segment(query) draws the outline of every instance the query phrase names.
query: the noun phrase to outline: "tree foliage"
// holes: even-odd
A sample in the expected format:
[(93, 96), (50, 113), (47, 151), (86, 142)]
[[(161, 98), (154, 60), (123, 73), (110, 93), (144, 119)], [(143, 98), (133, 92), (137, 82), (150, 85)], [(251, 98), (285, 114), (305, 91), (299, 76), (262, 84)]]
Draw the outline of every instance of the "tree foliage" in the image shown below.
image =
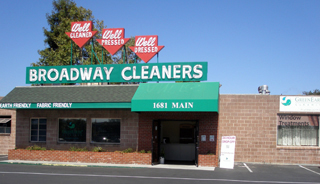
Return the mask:
[(306, 95), (320, 95), (320, 90), (318, 89), (313, 90), (315, 91), (303, 91), (303, 94)]
[[(78, 7), (74, 1), (70, 0), (53, 0), (53, 9), (51, 13), (46, 15), (49, 28), (43, 28), (45, 39), (44, 41), (45, 45), (45, 49), (37, 51), (40, 56), (39, 61), (31, 64), (33, 66), (47, 66), (70, 65), (71, 55), (71, 39), (64, 32), (70, 32), (71, 28), (71, 22), (86, 21), (93, 21), (93, 30), (98, 32), (91, 41), (82, 48), (79, 48), (74, 42), (72, 48), (72, 65), (82, 65), (91, 64), (91, 57), (93, 61), (93, 64), (99, 64), (102, 60), (102, 50), (103, 52), (103, 64), (119, 64), (123, 63), (122, 54), (121, 50), (113, 56), (100, 45), (96, 40), (101, 38), (102, 29), (106, 28), (103, 21), (96, 20), (92, 14), (91, 10), (82, 7)], [(127, 47), (135, 45), (133, 36), (126, 45), (127, 60), (129, 63), (133, 63), (136, 55)], [(95, 53), (94, 55), (91, 51), (92, 47)], [(138, 57), (137, 62), (141, 61)]]

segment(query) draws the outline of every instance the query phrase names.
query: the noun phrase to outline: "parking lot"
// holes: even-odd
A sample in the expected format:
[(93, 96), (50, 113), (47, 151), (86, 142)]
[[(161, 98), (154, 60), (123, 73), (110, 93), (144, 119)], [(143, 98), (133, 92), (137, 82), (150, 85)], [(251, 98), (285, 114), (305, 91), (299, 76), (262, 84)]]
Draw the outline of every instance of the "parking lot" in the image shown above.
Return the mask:
[(166, 168), (152, 166), (138, 167), (136, 164), (131, 167), (123, 167), (108, 165), (92, 166), (88, 165), (86, 166), (82, 165), (77, 167), (71, 163), (68, 165), (74, 167), (56, 166), (44, 165), (33, 163), (22, 164), (16, 163), (11, 163), (7, 161), (7, 156), (0, 155), (0, 180), (9, 183), (26, 182), (24, 178), (29, 178), (28, 182), (35, 183), (45, 180), (49, 183), (63, 183), (67, 181), (71, 183), (84, 182), (82, 181), (102, 183), (107, 180), (113, 183), (162, 183), (166, 182), (173, 183), (223, 183), (280, 183), (307, 184), (320, 184), (320, 166), (292, 165), (276, 165), (264, 164), (242, 163), (236, 163), (234, 169), (225, 169), (217, 167), (211, 170), (201, 170), (201, 168), (180, 169), (170, 165)]
[(241, 181), (246, 181), (244, 180), (250, 181), (254, 183), (308, 183), (306, 182), (315, 183), (320, 183), (320, 166), (292, 165), (279, 165), (263, 164), (241, 163), (236, 163), (234, 169), (228, 169), (216, 168), (214, 172), (225, 178), (232, 176), (232, 178)]

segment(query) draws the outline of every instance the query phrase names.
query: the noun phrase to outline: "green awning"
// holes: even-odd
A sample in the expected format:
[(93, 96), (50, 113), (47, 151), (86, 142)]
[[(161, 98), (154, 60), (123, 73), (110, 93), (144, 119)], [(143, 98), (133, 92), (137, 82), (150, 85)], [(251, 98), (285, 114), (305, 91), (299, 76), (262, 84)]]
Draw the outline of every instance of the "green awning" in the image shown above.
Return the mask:
[(123, 108), (130, 109), (131, 107), (131, 100), (139, 85), (112, 85), (90, 86), (71, 85), (69, 86), (41, 86), (19, 87), (14, 88), (10, 93), (0, 100), (0, 109), (119, 109)]
[(186, 112), (218, 112), (219, 108), (219, 82), (191, 82), (187, 83), (183, 82), (184, 83), (144, 83), (140, 84), (138, 88), (131, 101), (131, 111), (135, 112), (150, 111), (163, 111)]

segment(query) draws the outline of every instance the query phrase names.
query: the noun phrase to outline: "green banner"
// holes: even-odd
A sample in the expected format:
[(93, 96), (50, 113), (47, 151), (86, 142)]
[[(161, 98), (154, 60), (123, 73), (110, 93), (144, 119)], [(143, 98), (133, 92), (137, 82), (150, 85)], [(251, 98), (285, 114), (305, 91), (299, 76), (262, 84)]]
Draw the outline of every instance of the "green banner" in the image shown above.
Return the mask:
[(220, 84), (217, 82), (191, 82), (189, 83), (141, 83), (138, 88), (131, 101), (131, 111), (136, 112), (141, 112), (145, 111), (154, 112), (158, 111), (167, 112), (173, 111), (178, 112), (219, 112), (219, 88)]
[(135, 64), (119, 64), (97, 65), (81, 65), (59, 66), (30, 67), (26, 68), (26, 84), (37, 84), (60, 83), (85, 83), (108, 82), (136, 82), (159, 81), (203, 81), (207, 80), (207, 62), (185, 62), (181, 63), (165, 63)]
[(189, 100), (146, 100), (132, 101), (132, 106), (131, 110), (134, 112), (145, 111), (155, 112), (160, 111), (166, 112), (164, 111), (187, 112), (218, 112), (218, 108), (217, 101), (219, 100), (199, 100), (191, 99)]
[(131, 108), (131, 103), (0, 103), (0, 109), (93, 109), (97, 108), (101, 109), (106, 108)]

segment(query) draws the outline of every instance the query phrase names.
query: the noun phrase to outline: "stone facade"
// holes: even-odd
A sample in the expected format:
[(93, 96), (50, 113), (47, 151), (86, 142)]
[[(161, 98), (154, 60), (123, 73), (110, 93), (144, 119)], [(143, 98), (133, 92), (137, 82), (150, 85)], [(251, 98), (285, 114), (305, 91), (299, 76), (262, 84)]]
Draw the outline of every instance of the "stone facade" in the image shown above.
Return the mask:
[[(67, 150), (73, 146), (91, 149), (97, 146), (99, 146), (109, 151), (123, 150), (129, 148), (136, 150), (138, 142), (138, 114), (134, 113), (129, 110), (17, 110), (17, 122), (18, 122), (16, 130), (17, 131), (16, 146), (18, 148), (25, 148), (29, 146), (36, 145), (44, 147), (48, 149), (63, 150)], [(120, 135), (120, 144), (105, 144), (91, 143), (91, 118), (106, 118), (121, 119), (120, 126), (121, 126)], [(86, 136), (86, 143), (62, 143), (58, 141), (59, 135), (59, 118), (86, 118), (87, 123)], [(30, 118), (47, 118), (47, 127), (46, 142), (30, 142)]]
[(7, 155), (9, 149), (13, 149), (15, 148), (16, 134), (16, 129), (15, 131), (16, 123), (16, 111), (14, 110), (10, 110), (0, 109), (0, 116), (6, 116), (4, 117), (10, 116), (11, 118), (11, 133), (0, 133), (0, 155)]
[(136, 164), (151, 165), (151, 153), (132, 153), (110, 152), (83, 152), (65, 151), (61, 151), (53, 150), (55, 151), (48, 150), (44, 151), (36, 150), (29, 151), (29, 150), (16, 149), (18, 150), (9, 150), (8, 160), (20, 160), (43, 161), (47, 161), (68, 162), (72, 162), (95, 163), (99, 163), (122, 164)]

